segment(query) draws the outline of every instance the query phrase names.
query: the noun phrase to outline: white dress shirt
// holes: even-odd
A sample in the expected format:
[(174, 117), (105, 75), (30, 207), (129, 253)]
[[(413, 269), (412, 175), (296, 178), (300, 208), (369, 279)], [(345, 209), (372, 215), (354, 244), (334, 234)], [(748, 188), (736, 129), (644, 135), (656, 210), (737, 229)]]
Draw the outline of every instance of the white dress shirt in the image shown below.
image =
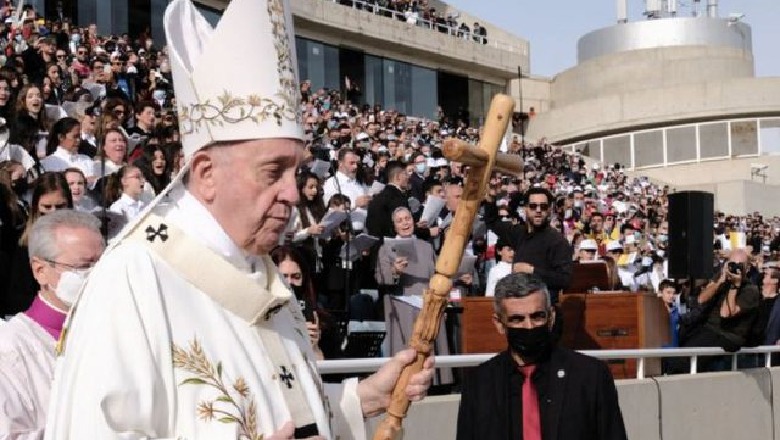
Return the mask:
[[(323, 199), (327, 207), (331, 197), (336, 194), (342, 194), (346, 196), (350, 199), (350, 206), (354, 214), (351, 218), (352, 220), (352, 226), (355, 231), (359, 231), (363, 229), (365, 220), (367, 213), (364, 208), (356, 208), (357, 198), (368, 194), (368, 187), (359, 183), (355, 179), (350, 177), (339, 171), (337, 171), (335, 175), (326, 180), (323, 186)], [(338, 184), (335, 180), (338, 179)]]
[(81, 170), (87, 178), (93, 177), (95, 174), (93, 167), (93, 161), (88, 156), (70, 152), (62, 147), (58, 146), (54, 153), (41, 160), (41, 165), (46, 172), (61, 172), (69, 168), (77, 168)]
[(494, 296), (495, 292), (495, 287), (498, 281), (508, 275), (512, 273), (512, 264), (502, 261), (496, 264), (490, 271), (487, 278), (485, 296)]
[(140, 214), (147, 204), (143, 197), (136, 200), (126, 194), (123, 193), (119, 199), (110, 206), (109, 211), (123, 215), (126, 221), (127, 222), (131, 221)]

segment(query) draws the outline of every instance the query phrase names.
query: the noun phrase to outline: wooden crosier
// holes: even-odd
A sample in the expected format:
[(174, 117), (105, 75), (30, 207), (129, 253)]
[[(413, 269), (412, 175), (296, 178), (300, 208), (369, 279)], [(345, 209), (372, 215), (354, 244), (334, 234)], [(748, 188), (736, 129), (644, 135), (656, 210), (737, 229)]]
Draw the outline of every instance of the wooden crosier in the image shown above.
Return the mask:
[(457, 161), (469, 166), (462, 197), (436, 263), (436, 271), (424, 293), (423, 307), (415, 322), (410, 345), (417, 353), (416, 361), (404, 368), (394, 389), (385, 419), (378, 425), (373, 440), (393, 440), (401, 437), (402, 425), (410, 404), (404, 392), (412, 376), (421, 371), (425, 360), (431, 353), (432, 343), (436, 338), (452, 285), (452, 279), (456, 274), (472, 229), (473, 222), (485, 193), (485, 189), (493, 170), (515, 173), (521, 172), (523, 164), (520, 157), (499, 154), (498, 149), (513, 114), (514, 100), (506, 95), (496, 95), (492, 100), (479, 146), (473, 146), (457, 140), (446, 140), (443, 149), (444, 156), (453, 161)]

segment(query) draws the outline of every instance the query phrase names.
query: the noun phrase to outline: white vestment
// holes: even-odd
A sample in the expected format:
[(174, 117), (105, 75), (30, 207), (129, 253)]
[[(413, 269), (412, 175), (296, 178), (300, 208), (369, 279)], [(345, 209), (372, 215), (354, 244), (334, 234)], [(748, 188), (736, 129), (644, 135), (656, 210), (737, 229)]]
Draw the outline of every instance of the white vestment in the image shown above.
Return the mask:
[(19, 440), (42, 439), (46, 422), (46, 416), (55, 362), (55, 339), (37, 323), (23, 312), (6, 321), (0, 320), (0, 439)]
[[(341, 384), (321, 386), (302, 314), (296, 301), (273, 302), (290, 294), (268, 258), (247, 259), (194, 197), (184, 193), (172, 206), (157, 206), (159, 217), (149, 216), (126, 238), (107, 252), (92, 271), (60, 342), (63, 355), (58, 361), (46, 433), (46, 439), (254, 439), (273, 434), (286, 423), (307, 412), (324, 438), (364, 439), (365, 431), (355, 378)], [(160, 257), (165, 251), (184, 252), (178, 262)], [(291, 404), (294, 393), (303, 398), (303, 412), (300, 399)], [(236, 285), (248, 285), (251, 289), (234, 289)]]

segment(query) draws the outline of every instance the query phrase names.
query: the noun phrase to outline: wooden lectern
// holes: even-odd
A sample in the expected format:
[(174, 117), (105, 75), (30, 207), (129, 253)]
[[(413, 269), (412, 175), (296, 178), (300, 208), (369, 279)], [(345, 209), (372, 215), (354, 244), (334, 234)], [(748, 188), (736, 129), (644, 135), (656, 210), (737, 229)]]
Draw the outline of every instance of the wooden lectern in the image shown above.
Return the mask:
[[(612, 292), (594, 294), (576, 293), (561, 295), (564, 328), (561, 342), (563, 346), (577, 350), (636, 349), (645, 348), (659, 348), (670, 341), (668, 314), (660, 299), (655, 294), (643, 293)], [(463, 310), (462, 323), (462, 353), (491, 353), (506, 350), (506, 339), (496, 331), (492, 321), (493, 297), (467, 297), (462, 299)], [(608, 362), (613, 375), (617, 379), (636, 377), (636, 360), (617, 360)], [(647, 360), (645, 367), (646, 376), (661, 374), (660, 360)]]

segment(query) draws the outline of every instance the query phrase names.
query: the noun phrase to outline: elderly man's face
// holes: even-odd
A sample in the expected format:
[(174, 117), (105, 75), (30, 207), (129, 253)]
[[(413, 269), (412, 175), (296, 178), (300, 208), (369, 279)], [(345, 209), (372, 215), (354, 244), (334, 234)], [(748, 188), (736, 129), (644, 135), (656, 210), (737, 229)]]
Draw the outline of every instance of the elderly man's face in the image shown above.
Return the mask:
[(209, 193), (211, 212), (233, 241), (249, 255), (263, 255), (268, 253), (277, 245), (289, 219), (292, 207), (298, 203), (299, 198), (295, 178), (295, 170), (303, 155), (303, 147), (300, 141), (292, 139), (265, 139), (214, 147), (210, 152), (212, 166), (203, 182)]
[(33, 257), (31, 264), (34, 277), (39, 284), (46, 298), (59, 308), (66, 310), (71, 306), (63, 303), (54, 295), (62, 273), (66, 271), (74, 271), (90, 269), (98, 260), (103, 251), (103, 240), (101, 236), (93, 231), (82, 227), (74, 227), (62, 226), (55, 229), (54, 239), (58, 253), (52, 260), (48, 261), (37, 257)]

